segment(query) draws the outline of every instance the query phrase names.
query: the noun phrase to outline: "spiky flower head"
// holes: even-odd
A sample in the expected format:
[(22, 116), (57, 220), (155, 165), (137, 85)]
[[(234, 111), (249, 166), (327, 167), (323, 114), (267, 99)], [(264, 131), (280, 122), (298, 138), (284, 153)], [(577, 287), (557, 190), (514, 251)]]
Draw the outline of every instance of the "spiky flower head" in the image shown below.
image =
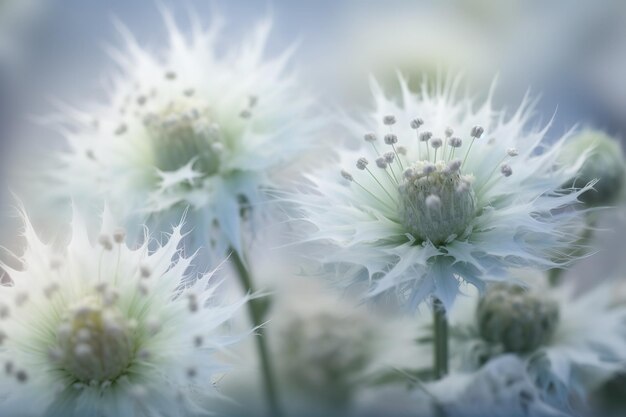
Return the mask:
[(290, 50), (266, 61), (262, 58), (271, 24), (264, 20), (243, 44), (222, 54), (216, 51), (221, 24), (216, 22), (207, 30), (193, 19), (189, 36), (178, 29), (169, 13), (163, 12), (169, 36), (169, 45), (157, 55), (140, 46), (127, 29), (119, 25), (125, 44), (123, 50), (111, 49), (111, 56), (119, 66), (119, 72), (112, 78), (107, 97), (103, 102), (82, 104), (79, 109), (62, 106), (61, 124), (72, 128), (63, 130), (71, 149), (60, 156), (63, 167), (56, 178), (55, 193), (63, 195), (70, 190), (74, 198), (86, 196), (105, 198), (121, 219), (134, 215), (141, 223), (147, 218), (159, 226), (167, 227), (179, 218), (181, 210), (189, 207), (188, 219), (194, 226), (194, 247), (213, 246), (218, 260), (228, 247), (241, 248), (242, 218), (250, 219), (258, 214), (266, 191), (280, 183), (279, 171), (288, 169), (312, 143), (306, 133), (310, 127), (303, 115), (310, 101), (300, 95), (293, 77), (286, 73)]
[[(527, 97), (513, 115), (492, 109), (490, 97), (479, 107), (469, 98), (458, 98), (459, 79), (447, 80), (433, 94), (425, 82), (419, 95), (411, 93), (404, 80), (400, 79), (403, 94), (400, 103), (386, 98), (375, 81), (372, 88), (376, 105), (375, 111), (361, 122), (348, 122), (357, 138), (368, 132), (358, 151), (341, 151), (342, 177), (331, 170), (311, 178), (317, 190), (302, 197), (303, 218), (317, 228), (307, 240), (330, 242), (332, 249), (319, 256), (329, 264), (352, 264), (367, 270), (370, 286), (369, 297), (391, 292), (412, 309), (431, 295), (438, 296), (449, 309), (462, 282), (468, 282), (482, 289), (487, 279), (507, 279), (503, 272), (509, 267), (527, 266), (549, 268), (572, 261), (551, 255), (562, 253), (576, 238), (570, 231), (580, 220), (582, 213), (564, 208), (577, 202), (577, 197), (586, 190), (563, 190), (561, 185), (579, 169), (582, 159), (566, 165), (558, 163), (558, 156), (568, 137), (562, 137), (549, 146), (544, 141), (545, 129), (529, 129), (527, 125), (535, 103)], [(354, 280), (338, 273), (341, 284), (350, 285), (364, 274), (357, 274)]]
[(212, 394), (211, 385), (217, 372), (224, 371), (213, 353), (230, 343), (218, 328), (234, 314), (245, 300), (228, 305), (218, 303), (215, 295), (216, 285), (208, 286), (210, 273), (194, 280), (185, 275), (192, 261), (181, 252), (181, 227), (176, 227), (163, 246), (146, 237), (146, 243), (136, 249), (130, 249), (124, 244), (124, 231), (112, 229), (105, 219), (98, 242), (90, 241), (84, 223), (75, 218), (71, 240), (64, 251), (57, 251), (41, 241), (24, 214), (26, 249), (21, 259), (23, 267), (18, 270), (2, 264), (11, 277), (12, 285), (0, 287), (0, 361), (2, 368), (0, 379), (0, 409), (3, 416), (92, 416), (117, 417), (184, 416), (207, 412)]
[(586, 205), (594, 207), (611, 205), (624, 196), (626, 184), (626, 162), (619, 142), (600, 131), (588, 129), (576, 135), (572, 140), (563, 150), (561, 157), (564, 163), (570, 163), (586, 152), (590, 154), (574, 178), (568, 182), (573, 185), (580, 186), (594, 180), (598, 180), (593, 189), (582, 194), (580, 198)]
[[(626, 338), (626, 307), (616, 304), (615, 285), (609, 281), (601, 284), (579, 295), (572, 284), (559, 287), (548, 287), (546, 276), (528, 271), (522, 271), (515, 279), (523, 278), (529, 285), (528, 289), (515, 284), (495, 283), (482, 298), (474, 291), (470, 291), (455, 307), (450, 313), (450, 322), (452, 369), (459, 371), (473, 371), (505, 353), (513, 353), (524, 359), (531, 378), (547, 401), (564, 409), (568, 408), (574, 399), (584, 402), (592, 391), (614, 374), (626, 358)], [(425, 318), (424, 325), (429, 325)]]

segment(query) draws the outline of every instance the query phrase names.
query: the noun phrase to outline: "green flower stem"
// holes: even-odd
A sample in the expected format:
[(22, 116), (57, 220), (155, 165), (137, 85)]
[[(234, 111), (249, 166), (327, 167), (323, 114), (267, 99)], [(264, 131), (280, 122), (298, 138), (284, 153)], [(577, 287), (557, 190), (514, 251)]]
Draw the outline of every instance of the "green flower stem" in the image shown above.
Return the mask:
[[(276, 381), (271, 363), (270, 355), (268, 350), (265, 329), (263, 328), (266, 305), (263, 300), (253, 299), (248, 302), (248, 308), (249, 318), (257, 330), (258, 334), (255, 338), (257, 351), (261, 368), (264, 388), (272, 417), (279, 417), (283, 415), (279, 402)], [(251, 277), (239, 253), (235, 250), (231, 248), (231, 257), (236, 268), (240, 283), (245, 291), (250, 294), (255, 294), (255, 289)]]
[(437, 297), (433, 301), (434, 334), (434, 376), (436, 380), (443, 378), (448, 372), (448, 323), (445, 308), (442, 302)]

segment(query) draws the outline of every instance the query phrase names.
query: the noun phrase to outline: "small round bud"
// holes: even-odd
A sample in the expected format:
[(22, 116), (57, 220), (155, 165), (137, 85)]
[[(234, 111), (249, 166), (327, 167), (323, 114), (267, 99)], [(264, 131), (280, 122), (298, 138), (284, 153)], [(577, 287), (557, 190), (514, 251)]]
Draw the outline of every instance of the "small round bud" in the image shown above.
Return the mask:
[(506, 352), (519, 353), (530, 352), (547, 343), (557, 328), (559, 317), (558, 305), (554, 301), (543, 298), (540, 294), (531, 292), (519, 286), (503, 284), (495, 284), (490, 287), (479, 303), (476, 311), (480, 334), (483, 339), (491, 343), (496, 343), (502, 346)]
[(395, 158), (395, 153), (393, 152), (387, 152), (383, 154), (383, 156), (384, 160), (389, 164), (393, 163), (393, 162)]
[(380, 157), (376, 159), (376, 164), (379, 168), (384, 169), (388, 168), (387, 167), (387, 163), (383, 157)]
[(394, 144), (398, 142), (398, 139), (396, 135), (394, 134), (387, 134), (386, 136), (385, 134), (384, 140), (385, 144), (390, 145)]
[(341, 176), (345, 179), (349, 181), (353, 181), (354, 179), (352, 175), (347, 171), (345, 170), (341, 170)]
[(407, 149), (403, 146), (398, 146), (397, 149), (397, 153), (401, 155), (407, 155)]
[(559, 159), (562, 164), (571, 166), (579, 162), (579, 158), (587, 152), (587, 157), (575, 177), (563, 184), (564, 188), (580, 188), (597, 179), (598, 181), (593, 188), (581, 194), (579, 198), (584, 204), (593, 207), (614, 205), (624, 197), (626, 188), (626, 162), (619, 142), (600, 131), (588, 130), (582, 132), (567, 142)]
[(448, 127), (448, 129), (447, 127), (445, 131), (445, 135), (448, 139), (449, 138), (453, 135), (454, 132), (452, 128)]
[(367, 142), (375, 142), (377, 138), (376, 139), (376, 134), (372, 133), (368, 133), (364, 135), (364, 140)]
[(392, 115), (388, 115), (383, 117), (383, 123), (386, 125), (392, 125), (396, 123), (396, 117)]
[(403, 172), (403, 176), (408, 179), (409, 179), (415, 176), (415, 170), (412, 168), (408, 168)]
[(424, 124), (423, 120), (419, 118), (415, 118), (417, 119), (413, 119), (410, 123), (410, 127), (413, 129), (417, 129)]
[(451, 137), (448, 142), (451, 147), (456, 148), (460, 148), (462, 145), (462, 139), (461, 139), (457, 137)]
[(514, 157), (519, 155), (519, 153), (517, 149), (515, 148), (510, 148), (508, 149), (507, 150), (507, 155), (511, 157)]
[(477, 139), (481, 137), (484, 132), (484, 129), (480, 126), (474, 126), (471, 131), (471, 137), (477, 138)]
[(422, 132), (419, 136), (419, 140), (422, 142), (426, 142), (431, 139), (432, 136), (432, 132), (426, 131), (427, 132)]
[(357, 160), (356, 166), (359, 170), (363, 170), (367, 167), (368, 163), (369, 163), (367, 159), (363, 157), (362, 157)]
[(511, 167), (507, 164), (502, 164), (500, 168), (501, 173), (506, 177), (507, 177), (511, 176), (513, 172)]
[(431, 140), (431, 146), (435, 149), (437, 149), (441, 147), (443, 143), (441, 138), (435, 138)]

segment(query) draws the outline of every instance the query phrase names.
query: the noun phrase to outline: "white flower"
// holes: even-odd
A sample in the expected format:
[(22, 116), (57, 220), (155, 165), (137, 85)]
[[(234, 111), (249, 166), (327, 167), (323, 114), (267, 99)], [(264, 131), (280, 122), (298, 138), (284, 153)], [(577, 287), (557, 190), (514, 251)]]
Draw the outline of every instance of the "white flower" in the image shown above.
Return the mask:
[[(534, 102), (526, 98), (515, 113), (510, 115), (492, 109), (491, 96), (478, 108), (469, 98), (457, 99), (459, 80), (455, 78), (437, 87), (436, 93), (431, 94), (425, 82), (419, 95), (411, 94), (402, 78), (402, 103), (387, 99), (376, 83), (372, 83), (376, 107), (374, 112), (360, 123), (349, 122), (353, 135), (366, 138), (357, 151), (343, 150), (340, 155), (343, 181), (338, 170), (329, 169), (310, 180), (315, 184), (315, 192), (297, 197), (302, 203), (304, 220), (316, 227), (307, 240), (329, 242), (332, 249), (319, 255), (324, 262), (354, 264), (367, 270), (370, 284), (369, 297), (392, 291), (412, 309), (431, 294), (441, 299), (447, 308), (451, 306), (461, 282), (466, 281), (482, 289), (486, 279), (505, 279), (505, 268), (524, 266), (548, 268), (569, 262), (560, 255), (577, 238), (570, 232), (580, 221), (582, 213), (568, 208), (576, 202), (581, 190), (561, 189), (563, 183), (574, 174), (586, 155), (567, 167), (557, 164), (557, 157), (567, 137), (562, 137), (550, 146), (543, 140), (547, 128), (526, 130)], [(348, 285), (355, 281), (340, 273), (340, 281)]]
[(140, 46), (126, 28), (119, 26), (125, 42), (124, 50), (111, 49), (111, 54), (119, 66), (120, 72), (112, 79), (107, 98), (99, 103), (83, 104), (77, 110), (63, 105), (61, 117), (52, 117), (51, 121), (71, 126), (62, 130), (70, 144), (70, 151), (61, 155), (62, 169), (58, 172), (56, 193), (65, 195), (70, 191), (75, 198), (85, 196), (104, 197), (118, 216), (145, 216), (166, 228), (180, 217), (181, 210), (189, 207), (188, 220), (194, 227), (194, 247), (211, 246), (219, 260), (229, 246), (240, 249), (242, 218), (256, 215), (263, 208), (264, 192), (280, 183), (280, 172), (313, 144), (305, 133), (311, 126), (302, 115), (310, 102), (298, 94), (295, 78), (286, 73), (290, 50), (270, 60), (262, 60), (270, 23), (264, 20), (241, 46), (222, 53), (216, 51), (220, 26), (217, 21), (207, 31), (194, 19), (188, 38), (178, 29), (169, 13), (163, 12), (169, 35), (169, 45), (157, 55)]
[(85, 225), (75, 218), (71, 240), (62, 253), (41, 241), (24, 214), (26, 247), (20, 271), (2, 264), (12, 279), (12, 286), (0, 286), (0, 361), (2, 368), (0, 379), (0, 414), (15, 416), (93, 416), (118, 417), (184, 416), (204, 414), (214, 392), (211, 385), (216, 373), (224, 370), (215, 357), (215, 351), (236, 340), (219, 334), (219, 327), (232, 316), (245, 300), (229, 305), (218, 305), (215, 295), (216, 285), (208, 286), (210, 273), (192, 281), (186, 274), (192, 259), (183, 257), (179, 246), (182, 238), (180, 227), (176, 227), (162, 246), (151, 240), (134, 250), (127, 248), (122, 229), (114, 230), (105, 218), (98, 244), (90, 243)]
[(569, 401), (576, 396), (584, 402), (592, 390), (612, 376), (626, 359), (626, 307), (616, 305), (615, 286), (610, 283), (598, 284), (578, 295), (573, 285), (552, 288), (547, 285), (547, 278), (526, 273), (523, 279), (531, 284), (531, 289), (525, 289), (516, 285), (494, 284), (481, 300), (476, 292), (458, 300), (454, 310), (450, 312), (452, 367), (459, 371), (476, 369), (485, 362), (503, 353), (515, 353), (526, 361), (529, 373), (545, 400), (566, 410), (570, 405)]
[(472, 373), (453, 373), (438, 381), (427, 383), (419, 383), (410, 391), (404, 385), (401, 390), (397, 388), (378, 388), (363, 396), (353, 416), (375, 416), (386, 415), (414, 417), (418, 416), (483, 417), (566, 417), (567, 415), (543, 401), (537, 389), (527, 375), (524, 362), (513, 355), (505, 355), (492, 361), (482, 368)]

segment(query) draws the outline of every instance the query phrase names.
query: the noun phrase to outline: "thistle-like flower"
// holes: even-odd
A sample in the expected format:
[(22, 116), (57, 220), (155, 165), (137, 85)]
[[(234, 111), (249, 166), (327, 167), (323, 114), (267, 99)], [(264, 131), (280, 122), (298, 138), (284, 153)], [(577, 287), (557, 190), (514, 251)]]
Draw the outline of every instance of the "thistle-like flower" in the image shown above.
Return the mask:
[(210, 273), (194, 280), (185, 275), (192, 259), (183, 257), (179, 247), (182, 238), (180, 226), (175, 228), (166, 243), (150, 251), (147, 243), (133, 250), (126, 247), (123, 230), (110, 228), (106, 219), (97, 243), (90, 243), (85, 225), (74, 219), (72, 239), (62, 253), (39, 240), (28, 219), (24, 215), (26, 249), (21, 259), (23, 266), (20, 271), (3, 265), (13, 281), (10, 286), (0, 286), (0, 361), (2, 368), (0, 379), (0, 414), (10, 416), (147, 416), (178, 416), (197, 415), (210, 409), (211, 385), (217, 372), (224, 371), (213, 353), (231, 342), (219, 332), (219, 327), (232, 316), (245, 300), (227, 306), (216, 303), (215, 285), (208, 286)]
[[(360, 150), (341, 152), (341, 177), (331, 169), (310, 180), (316, 184), (316, 191), (302, 197), (303, 218), (317, 228), (308, 239), (329, 241), (333, 248), (322, 257), (325, 262), (354, 264), (367, 270), (370, 284), (369, 297), (392, 291), (412, 309), (431, 294), (437, 297), (449, 308), (455, 298), (460, 282), (468, 282), (482, 289), (487, 279), (507, 279), (503, 272), (508, 267), (530, 266), (548, 269), (572, 260), (555, 257), (577, 239), (571, 230), (580, 220), (581, 212), (567, 209), (586, 188), (562, 190), (562, 184), (576, 172), (585, 156), (567, 166), (558, 164), (558, 154), (568, 137), (562, 137), (550, 146), (543, 141), (546, 129), (525, 131), (535, 102), (526, 98), (515, 113), (507, 117), (504, 112), (492, 110), (490, 97), (477, 109), (469, 98), (457, 99), (458, 79), (449, 80), (432, 95), (425, 82), (419, 95), (410, 93), (404, 80), (400, 79), (403, 94), (401, 105), (386, 98), (376, 83), (372, 83), (376, 109), (363, 123), (350, 123), (356, 135), (366, 133)], [(342, 283), (353, 283), (342, 274)]]
[(189, 207), (188, 220), (194, 227), (194, 247), (213, 247), (217, 260), (230, 246), (240, 250), (242, 217), (250, 218), (258, 213), (266, 190), (276, 186), (280, 179), (278, 172), (296, 160), (312, 143), (307, 137), (308, 124), (302, 122), (302, 115), (310, 101), (299, 95), (294, 78), (286, 73), (290, 50), (271, 60), (262, 60), (270, 23), (263, 21), (241, 47), (222, 54), (215, 52), (220, 24), (216, 21), (208, 31), (194, 20), (188, 38), (178, 29), (169, 13), (164, 12), (170, 45), (158, 56), (141, 47), (126, 28), (119, 26), (125, 42), (124, 50), (112, 50), (111, 54), (121, 69), (113, 79), (108, 98), (100, 103), (81, 105), (79, 110), (63, 106), (60, 122), (72, 128), (63, 130), (71, 149), (60, 156), (63, 169), (58, 171), (56, 193), (64, 195), (70, 190), (74, 199), (85, 196), (104, 197), (119, 218), (138, 215), (142, 224), (148, 217), (148, 224), (167, 227), (178, 219), (182, 210)]
[(491, 285), (481, 299), (476, 293), (462, 299), (450, 314), (451, 336), (451, 349), (453, 368), (459, 371), (474, 370), (501, 354), (510, 353), (518, 355), (526, 361), (529, 373), (545, 400), (564, 409), (571, 407), (569, 402), (573, 397), (585, 401), (594, 388), (612, 376), (626, 359), (626, 308), (615, 303), (614, 288), (610, 283), (599, 284), (591, 290), (576, 297), (573, 285), (551, 288), (546, 285), (547, 279), (542, 275), (534, 276), (530, 273), (523, 277), (533, 286), (529, 289), (513, 284), (498, 283)]

